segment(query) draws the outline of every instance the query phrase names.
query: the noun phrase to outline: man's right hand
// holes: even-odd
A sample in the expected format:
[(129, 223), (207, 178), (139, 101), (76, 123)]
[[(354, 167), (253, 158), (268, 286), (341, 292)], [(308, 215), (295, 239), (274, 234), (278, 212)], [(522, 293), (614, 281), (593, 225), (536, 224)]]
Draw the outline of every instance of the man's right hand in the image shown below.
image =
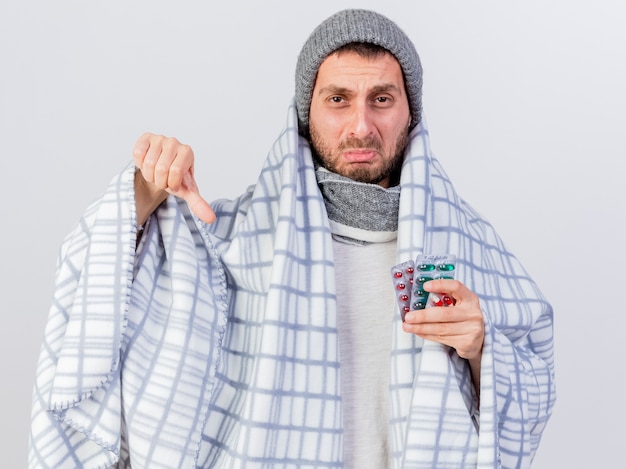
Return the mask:
[(206, 223), (211, 223), (215, 221), (216, 216), (210, 205), (201, 197), (194, 176), (194, 155), (190, 146), (180, 143), (178, 139), (147, 133), (138, 138), (133, 150), (134, 165), (140, 170), (135, 173), (135, 192), (138, 224), (144, 224), (147, 219), (166, 197), (168, 193), (184, 199), (193, 213)]

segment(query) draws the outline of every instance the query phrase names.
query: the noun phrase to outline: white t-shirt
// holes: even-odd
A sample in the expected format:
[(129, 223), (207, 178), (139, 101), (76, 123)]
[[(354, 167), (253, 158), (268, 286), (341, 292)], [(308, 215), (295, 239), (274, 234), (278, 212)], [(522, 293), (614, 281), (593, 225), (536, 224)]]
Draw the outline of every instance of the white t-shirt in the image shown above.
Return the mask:
[(344, 436), (344, 455), (345, 467), (359, 469), (368, 468), (385, 469), (389, 467), (389, 371), (392, 321), (395, 301), (390, 271), (395, 263), (396, 241), (374, 243), (362, 246), (333, 241), (336, 275), (337, 305)]

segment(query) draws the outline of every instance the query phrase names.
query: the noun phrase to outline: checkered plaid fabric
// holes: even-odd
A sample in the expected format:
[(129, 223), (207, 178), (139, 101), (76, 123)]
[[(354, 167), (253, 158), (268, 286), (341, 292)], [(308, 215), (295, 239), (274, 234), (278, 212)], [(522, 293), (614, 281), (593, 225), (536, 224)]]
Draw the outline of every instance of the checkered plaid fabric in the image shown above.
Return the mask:
[[(292, 105), (285, 130), (275, 142), (257, 183), (236, 200), (213, 202), (218, 221), (206, 226), (192, 215), (183, 201), (171, 197), (155, 212), (147, 225), (141, 250), (135, 251), (135, 221), (132, 165), (127, 168), (89, 208), (61, 247), (53, 299), (34, 388), (29, 464), (30, 468), (209, 468), (343, 468), (341, 370), (337, 335), (335, 281), (331, 235), (307, 143), (298, 135), (296, 113)], [(479, 296), (486, 322), (479, 413), (467, 363), (447, 347), (404, 333), (397, 313), (389, 362), (391, 468), (529, 467), (554, 404), (552, 309), (530, 277), (487, 222), (460, 198), (431, 150), (424, 122), (412, 131), (401, 180), (397, 262), (413, 259), (421, 252), (457, 254), (457, 277)]]

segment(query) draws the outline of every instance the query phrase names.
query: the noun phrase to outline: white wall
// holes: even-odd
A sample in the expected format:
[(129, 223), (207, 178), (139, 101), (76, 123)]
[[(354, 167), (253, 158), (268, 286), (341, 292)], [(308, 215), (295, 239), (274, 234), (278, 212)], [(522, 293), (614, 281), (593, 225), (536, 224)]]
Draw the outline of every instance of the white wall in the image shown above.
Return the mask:
[(626, 151), (623, 144), (626, 106), (625, 4), (616, 0), (492, 1), (320, 0), (306, 3), (287, 0), (232, 2), (107, 1), (103, 2), (6, 0), (0, 4), (0, 166), (4, 199), (1, 206), (2, 326), (0, 330), (0, 400), (4, 405), (0, 443), (3, 467), (25, 467), (31, 392), (35, 367), (49, 305), (58, 245), (88, 204), (129, 160), (133, 142), (144, 130), (173, 135), (195, 148), (202, 191), (207, 198), (236, 195), (254, 180), (269, 147), (281, 128), (293, 89), (293, 71), (298, 50), (314, 26), (336, 10), (346, 7), (374, 8), (396, 20), (415, 41), (425, 68), (424, 102), (433, 147), (463, 196), (492, 222), (538, 281), (555, 306), (558, 402), (536, 459), (535, 469), (613, 467), (620, 460), (626, 404), (618, 366), (626, 320), (620, 292), (624, 286), (624, 184)]

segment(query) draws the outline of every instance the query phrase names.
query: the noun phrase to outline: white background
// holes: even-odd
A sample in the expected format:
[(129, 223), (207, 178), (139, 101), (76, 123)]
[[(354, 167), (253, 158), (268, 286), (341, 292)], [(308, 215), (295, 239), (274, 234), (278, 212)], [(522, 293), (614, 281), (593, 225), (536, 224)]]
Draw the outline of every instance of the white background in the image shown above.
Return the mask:
[(110, 0), (106, 2), (5, 0), (0, 3), (0, 91), (1, 251), (0, 402), (3, 406), (0, 441), (0, 467), (25, 468), (31, 393), (36, 363), (51, 296), (58, 247), (88, 203), (98, 196), (115, 173), (130, 161), (133, 143), (144, 130), (175, 136), (195, 148), (201, 190), (207, 199), (235, 196), (254, 181), (268, 149), (282, 127), (293, 91), (293, 72), (298, 51), (312, 29), (327, 16), (344, 7), (374, 8), (396, 21), (414, 41), (424, 63), (424, 104), (433, 147), (463, 197), (491, 221), (541, 286), (555, 308), (558, 400), (533, 468), (613, 468), (623, 461), (625, 402), (623, 351), (625, 270), (624, 231), (626, 88), (626, 5), (619, 0), (441, 1), (344, 1), (340, 0), (240, 2), (138, 1)]

